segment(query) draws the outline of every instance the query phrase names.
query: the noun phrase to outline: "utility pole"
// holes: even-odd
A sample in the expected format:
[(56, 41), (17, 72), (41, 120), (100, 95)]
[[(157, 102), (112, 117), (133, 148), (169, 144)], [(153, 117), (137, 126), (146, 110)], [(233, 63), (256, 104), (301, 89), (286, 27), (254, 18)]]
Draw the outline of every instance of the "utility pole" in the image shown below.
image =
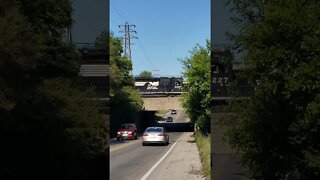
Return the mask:
[(131, 38), (138, 39), (136, 36), (133, 36), (129, 33), (134, 33), (136, 34), (137, 32), (135, 30), (129, 29), (133, 27), (135, 28), (135, 25), (131, 25), (127, 22), (123, 25), (119, 25), (119, 28), (123, 27), (124, 29), (118, 32), (124, 33), (124, 55), (128, 57), (130, 61), (131, 59), (132, 61), (131, 56), (131, 45), (134, 45), (132, 44), (131, 43)]

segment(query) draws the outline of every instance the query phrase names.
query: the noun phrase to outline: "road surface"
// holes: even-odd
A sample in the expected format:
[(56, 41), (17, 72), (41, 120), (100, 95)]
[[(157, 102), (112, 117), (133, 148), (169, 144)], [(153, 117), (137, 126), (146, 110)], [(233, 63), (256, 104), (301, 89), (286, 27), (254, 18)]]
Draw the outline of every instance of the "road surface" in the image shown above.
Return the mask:
[[(110, 148), (110, 180), (143, 180), (164, 179), (172, 179), (172, 177), (168, 176), (168, 172), (171, 170), (170, 174), (175, 173), (175, 176), (182, 177), (181, 179), (199, 179), (203, 179), (201, 176), (201, 166), (200, 159), (196, 145), (193, 141), (190, 140), (192, 133), (190, 132), (186, 133), (182, 132), (170, 132), (170, 144), (167, 146), (156, 145), (142, 146), (142, 141), (140, 136), (137, 140), (128, 140), (121, 142), (112, 142)], [(181, 111), (177, 111), (177, 115), (172, 115), (173, 119), (173, 123), (186, 122), (187, 119), (185, 113)], [(175, 166), (171, 165), (175, 164)]]
[[(173, 123), (182, 123), (189, 122), (190, 120), (187, 116), (185, 112), (181, 110), (176, 110), (177, 112), (177, 114), (173, 114), (172, 116), (170, 111), (165, 114), (164, 116), (168, 116), (166, 117), (170, 116), (173, 117)], [(167, 123), (164, 121), (157, 121), (160, 123)]]

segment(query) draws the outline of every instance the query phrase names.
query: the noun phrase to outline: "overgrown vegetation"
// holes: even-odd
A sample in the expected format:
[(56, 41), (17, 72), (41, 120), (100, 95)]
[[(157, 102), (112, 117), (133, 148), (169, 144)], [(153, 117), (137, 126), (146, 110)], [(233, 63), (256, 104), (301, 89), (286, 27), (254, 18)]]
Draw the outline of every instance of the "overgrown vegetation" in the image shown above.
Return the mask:
[(211, 97), (210, 90), (210, 54), (210, 43), (208, 40), (206, 43), (206, 47), (203, 47), (197, 44), (190, 53), (190, 56), (180, 60), (183, 66), (184, 71), (183, 75), (186, 80), (184, 87), (190, 91), (182, 96), (182, 105), (186, 111), (187, 115), (190, 117), (191, 121), (195, 123), (197, 128), (204, 134), (210, 133), (210, 120), (211, 116), (210, 101)]
[(71, 17), (72, 9), (69, 0), (35, 0), (26, 2), (21, 0), (0, 0), (0, 81), (0, 110), (1, 166), (0, 179), (98, 179), (102, 177), (99, 167), (107, 167), (105, 163), (96, 164), (106, 160), (105, 148), (106, 142), (107, 127), (105, 115), (99, 112), (98, 104), (87, 99), (94, 96), (94, 93), (82, 87), (78, 84), (79, 61), (74, 47), (65, 43), (63, 39), (66, 28), (71, 26), (72, 21)]
[(195, 137), (200, 154), (203, 168), (207, 179), (210, 179), (211, 174), (210, 157), (211, 152), (210, 149), (210, 123), (211, 115), (210, 102), (211, 98), (210, 89), (211, 88), (210, 83), (210, 65), (211, 61), (210, 56), (210, 43), (207, 39), (206, 43), (206, 47), (200, 46), (198, 43), (190, 52), (190, 56), (180, 60), (183, 66), (184, 71), (183, 75), (186, 80), (184, 88), (189, 90), (189, 92), (182, 95), (181, 101), (184, 108), (188, 116), (195, 125), (196, 128)]
[(196, 132), (195, 134), (195, 138), (196, 140), (197, 146), (199, 150), (200, 155), (203, 168), (205, 175), (207, 180), (211, 180), (211, 143), (211, 136), (209, 135), (204, 135), (201, 133), (200, 132)]
[(125, 56), (120, 55), (123, 51), (120, 38), (115, 38), (112, 33), (110, 36), (105, 35), (106, 32), (103, 32), (101, 36), (97, 40), (97, 42), (101, 41), (101, 38), (105, 37), (110, 37), (109, 41), (110, 43), (110, 80), (111, 88), (110, 86), (111, 108), (110, 117), (112, 121), (110, 125), (111, 137), (115, 136), (117, 130), (121, 124), (126, 123), (136, 123), (138, 116), (138, 111), (142, 109), (143, 105), (143, 101), (141, 96), (138, 91), (134, 87), (134, 79), (130, 72), (132, 71), (132, 62)]
[[(264, 1), (230, 0), (234, 6), (234, 10), (239, 15), (233, 20), (240, 29), (240, 34), (231, 36), (238, 46), (245, 50), (245, 69), (242, 75), (257, 89), (245, 105), (238, 106), (239, 114), (233, 118), (237, 123), (230, 124), (232, 128), (229, 133), (230, 142), (238, 149), (242, 157), (242, 163), (246, 168), (249, 178), (265, 180), (274, 179), (320, 179), (320, 146), (318, 139), (320, 132), (320, 55), (320, 2), (311, 0), (303, 1), (298, 0), (284, 1), (268, 0)], [(255, 81), (260, 80), (258, 85)]]

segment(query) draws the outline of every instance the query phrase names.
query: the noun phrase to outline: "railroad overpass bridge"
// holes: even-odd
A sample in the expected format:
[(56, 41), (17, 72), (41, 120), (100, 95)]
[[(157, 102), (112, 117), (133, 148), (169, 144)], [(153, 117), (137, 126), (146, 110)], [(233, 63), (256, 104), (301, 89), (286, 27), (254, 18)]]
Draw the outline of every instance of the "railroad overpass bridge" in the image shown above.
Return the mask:
[[(139, 91), (142, 97), (144, 102), (144, 110), (140, 112), (142, 116), (147, 116), (149, 113), (149, 117), (140, 118), (145, 120), (142, 122), (137, 122), (137, 126), (140, 126), (142, 130), (149, 126), (160, 126), (165, 127), (168, 131), (173, 132), (194, 132), (194, 125), (191, 121), (186, 121), (187, 119), (186, 115), (182, 107), (181, 102), (181, 95), (187, 92), (171, 91), (172, 92), (160, 91), (153, 92)], [(155, 113), (160, 110), (169, 111), (170, 109), (174, 109), (178, 111), (178, 115), (183, 121), (179, 122), (174, 121), (169, 123), (165, 122), (158, 123), (155, 117)], [(181, 115), (185, 117), (180, 117)]]
[(135, 77), (135, 87), (140, 93), (143, 98), (144, 102), (144, 109), (153, 111), (162, 110), (167, 110), (171, 109), (182, 110), (182, 107), (180, 101), (181, 95), (186, 92), (182, 92), (183, 86), (183, 77), (148, 77), (150, 78), (142, 77)]
[[(194, 123), (191, 122), (187, 117), (184, 110), (181, 105), (181, 96), (156, 96), (152, 97), (148, 96), (149, 97), (143, 97), (144, 103), (144, 110), (140, 112), (141, 114), (141, 121), (135, 123), (141, 128), (139, 129), (145, 129), (146, 127), (153, 126), (160, 126), (164, 127), (170, 132), (193, 132), (194, 130)], [(178, 117), (179, 121), (174, 120), (174, 122), (160, 122), (162, 123), (157, 122), (156, 113), (157, 111), (162, 110), (167, 111), (169, 112), (165, 115), (168, 116), (173, 116), (170, 113), (169, 109), (173, 109), (177, 110), (177, 115), (173, 115), (174, 119)]]

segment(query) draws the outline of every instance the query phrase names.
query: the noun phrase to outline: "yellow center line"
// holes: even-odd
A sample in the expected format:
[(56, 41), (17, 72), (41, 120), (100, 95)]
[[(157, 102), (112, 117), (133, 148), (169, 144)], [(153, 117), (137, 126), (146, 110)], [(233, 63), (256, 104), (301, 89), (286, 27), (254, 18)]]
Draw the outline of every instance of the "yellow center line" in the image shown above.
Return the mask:
[(110, 147), (110, 151), (109, 151), (110, 153), (116, 151), (127, 147), (138, 143), (140, 142), (141, 144), (141, 139), (137, 140), (132, 140), (132, 142), (125, 141), (127, 142), (124, 144), (119, 144), (111, 145)]

